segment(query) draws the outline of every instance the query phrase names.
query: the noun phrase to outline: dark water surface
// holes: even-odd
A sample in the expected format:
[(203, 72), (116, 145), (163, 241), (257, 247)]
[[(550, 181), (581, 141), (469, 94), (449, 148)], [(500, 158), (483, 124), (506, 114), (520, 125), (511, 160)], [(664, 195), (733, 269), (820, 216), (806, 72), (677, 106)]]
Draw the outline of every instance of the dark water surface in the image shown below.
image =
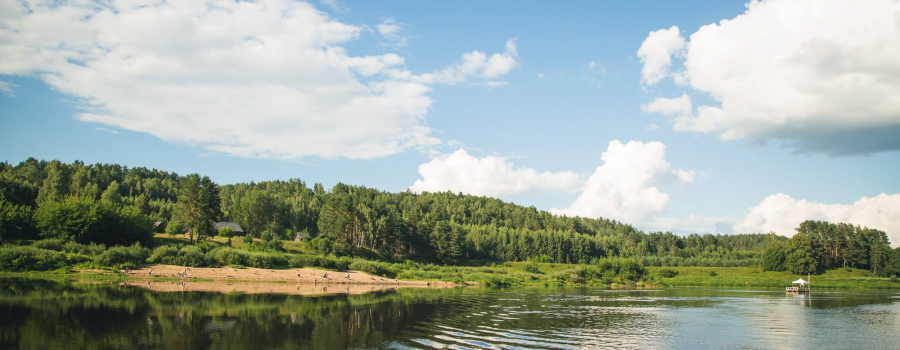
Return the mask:
[(32, 280), (0, 279), (0, 349), (420, 349), (437, 348), (460, 349), (593, 349), (616, 348), (639, 349), (757, 348), (832, 349), (900, 349), (900, 292), (819, 291), (809, 296), (796, 296), (777, 291), (718, 290), (710, 289), (623, 290), (575, 288), (483, 289), (404, 289), (355, 295), (310, 296), (275, 294), (226, 294), (210, 292), (160, 292), (109, 284), (79, 284)]

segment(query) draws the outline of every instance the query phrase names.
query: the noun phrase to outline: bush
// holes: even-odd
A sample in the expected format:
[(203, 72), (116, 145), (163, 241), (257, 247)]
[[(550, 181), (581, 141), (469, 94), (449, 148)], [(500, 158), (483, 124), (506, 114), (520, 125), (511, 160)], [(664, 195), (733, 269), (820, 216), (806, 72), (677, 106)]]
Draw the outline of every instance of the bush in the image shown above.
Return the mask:
[(66, 262), (66, 258), (65, 254), (58, 252), (30, 247), (2, 247), (0, 250), (0, 270), (7, 271), (42, 271), (56, 269), (64, 266)]
[(526, 272), (532, 273), (535, 274), (540, 274), (541, 272), (538, 266), (534, 264), (529, 262), (530, 263), (525, 263), (522, 267), (522, 269)]
[(229, 238), (233, 236), (234, 232), (234, 230), (230, 227), (226, 226), (219, 229), (218, 234), (220, 237), (224, 237)]
[(187, 246), (180, 249), (178, 253), (178, 257), (176, 260), (176, 265), (194, 267), (203, 267), (209, 265), (209, 260), (203, 253), (200, 248), (191, 246)]
[(78, 243), (73, 241), (65, 242), (62, 247), (62, 251), (72, 254), (76, 254), (94, 256), (101, 254), (106, 250), (106, 246), (102, 244), (91, 243), (86, 245)]
[(247, 257), (248, 253), (231, 248), (218, 248), (207, 253), (207, 257), (218, 265), (226, 266), (233, 265), (247, 265)]
[(247, 234), (245, 234), (242, 238), (242, 240), (243, 242), (248, 244), (253, 243), (253, 239), (251, 235)]
[(334, 265), (332, 261), (324, 257), (312, 255), (300, 254), (291, 256), (290, 261), (290, 265), (293, 267), (313, 267), (330, 268), (334, 268)]
[(149, 250), (141, 247), (139, 243), (135, 243), (134, 245), (127, 247), (116, 246), (109, 249), (94, 258), (94, 262), (102, 266), (118, 268), (139, 268), (146, 260), (149, 254)]
[(174, 220), (167, 222), (167, 224), (165, 230), (166, 233), (171, 236), (175, 236), (179, 234), (183, 234), (184, 232), (184, 227), (181, 223), (181, 222)]
[(57, 251), (61, 251), (63, 247), (63, 241), (59, 239), (52, 238), (50, 239), (46, 239), (37, 241), (32, 244), (33, 247), (40, 249), (52, 250)]
[(718, 275), (716, 272), (716, 271), (713, 270), (709, 272), (709, 275), (710, 277), (714, 277)]
[(667, 268), (663, 268), (659, 270), (659, 275), (662, 277), (666, 278), (670, 278), (674, 277), (678, 275), (678, 272), (675, 270)]
[(365, 261), (367, 260), (357, 259), (347, 266), (351, 270), (355, 270), (360, 271), (379, 276), (389, 277), (393, 278), (398, 274), (389, 264), (381, 262)]
[(77, 197), (67, 197), (59, 201), (49, 201), (41, 203), (34, 215), (34, 221), (44, 238), (55, 238), (66, 241), (71, 240), (81, 243), (95, 242), (110, 245), (125, 245), (137, 242), (150, 243), (152, 239), (151, 226), (152, 222), (148, 216), (144, 215), (136, 208), (132, 206), (123, 206), (107, 201), (95, 201), (89, 198)]
[(258, 268), (272, 268), (273, 264), (272, 260), (268, 254), (258, 252), (254, 252), (247, 255), (247, 265)]
[(167, 264), (172, 265), (176, 264), (176, 259), (177, 261), (179, 251), (177, 247), (173, 246), (161, 246), (156, 248), (155, 248), (148, 259), (149, 262), (157, 264)]

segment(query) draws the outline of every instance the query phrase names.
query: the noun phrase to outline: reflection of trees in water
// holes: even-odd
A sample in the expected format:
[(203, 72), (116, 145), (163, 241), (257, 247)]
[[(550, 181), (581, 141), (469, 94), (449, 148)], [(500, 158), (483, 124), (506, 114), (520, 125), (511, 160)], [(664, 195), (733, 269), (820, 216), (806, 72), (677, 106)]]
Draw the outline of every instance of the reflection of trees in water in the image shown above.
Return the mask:
[(418, 289), (359, 295), (341, 295), (312, 297), (275, 295), (253, 295), (202, 293), (155, 293), (143, 290), (106, 285), (66, 284), (46, 281), (4, 280), (0, 289), (0, 348), (41, 349), (65, 348), (100, 349), (182, 348), (187, 349), (217, 348), (226, 349), (249, 348), (318, 348), (323, 349), (371, 346), (394, 337), (409, 325), (431, 317), (435, 305), (423, 302), (454, 294), (459, 291)]

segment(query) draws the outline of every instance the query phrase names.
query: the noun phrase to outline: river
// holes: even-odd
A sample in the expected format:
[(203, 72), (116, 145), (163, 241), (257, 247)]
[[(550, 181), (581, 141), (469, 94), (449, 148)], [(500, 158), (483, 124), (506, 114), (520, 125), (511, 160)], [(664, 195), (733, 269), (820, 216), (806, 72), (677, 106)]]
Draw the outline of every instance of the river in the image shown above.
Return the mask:
[(9, 349), (505, 349), (686, 349), (713, 348), (900, 349), (900, 292), (839, 291), (815, 291), (810, 295), (792, 295), (776, 290), (675, 289), (617, 290), (590, 288), (459, 288), (451, 289), (413, 288), (387, 289), (349, 295), (327, 290), (325, 295), (295, 294), (288, 292), (266, 293), (154, 290), (143, 285), (57, 282), (38, 280), (0, 279), (0, 348)]

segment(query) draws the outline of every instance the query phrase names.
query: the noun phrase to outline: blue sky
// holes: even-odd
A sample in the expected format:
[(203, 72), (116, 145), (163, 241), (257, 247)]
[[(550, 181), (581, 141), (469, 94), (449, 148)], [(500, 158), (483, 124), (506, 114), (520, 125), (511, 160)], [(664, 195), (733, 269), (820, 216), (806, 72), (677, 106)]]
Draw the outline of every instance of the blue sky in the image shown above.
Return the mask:
[[(745, 1), (540, 2), (536, 1), (389, 2), (351, 1), (298, 3), (271, 1), (268, 9), (229, 8), (221, 23), (197, 14), (194, 27), (149, 21), (146, 28), (114, 21), (130, 14), (125, 10), (107, 18), (83, 8), (91, 19), (75, 16), (58, 30), (43, 29), (36, 15), (60, 10), (32, 4), (25, 13), (6, 9), (0, 25), (0, 159), (16, 164), (28, 157), (121, 164), (208, 175), (220, 183), (296, 178), (329, 186), (341, 182), (400, 192), (421, 181), (413, 190), (448, 190), (488, 195), (569, 215), (614, 217), (644, 229), (695, 232), (773, 231), (789, 236), (792, 222), (805, 218), (855, 222), (880, 227), (898, 239), (900, 204), (900, 154), (895, 140), (900, 139), (900, 103), (889, 92), (900, 91), (898, 80), (880, 79), (894, 75), (899, 64), (888, 59), (855, 66), (853, 52), (838, 57), (808, 48), (822, 40), (834, 47), (878, 47), (860, 38), (786, 31), (766, 38), (757, 28), (811, 27), (830, 16), (840, 16), (841, 1), (792, 5), (773, 0), (749, 9)], [(886, 13), (888, 18), (840, 24), (842, 31), (890, 39), (899, 37), (882, 5), (899, 13), (896, 4), (876, 2), (858, 8), (860, 18)], [(853, 97), (832, 80), (842, 74), (882, 81), (874, 93), (868, 91), (865, 106), (850, 112), (841, 108), (863, 99), (832, 105), (821, 102)], [(330, 87), (369, 89), (355, 93), (384, 99), (373, 106), (337, 113), (351, 98), (338, 93), (300, 93)], [(249, 26), (279, 6), (294, 8), (300, 15), (283, 19), (298, 26)], [(641, 107), (684, 94), (690, 98), (689, 116)], [(254, 40), (266, 43), (230, 60), (209, 60), (203, 49), (222, 55), (252, 46)], [(426, 90), (394, 96), (374, 86), (386, 82), (401, 82), (405, 88)], [(180, 10), (204, 14), (223, 4), (191, 3)], [(335, 63), (319, 69), (320, 58), (294, 58), (311, 53), (330, 52)], [(462, 68), (474, 50), (487, 58), (471, 71)], [(299, 36), (282, 48), (273, 36), (280, 31)], [(252, 133), (260, 137), (231, 144), (229, 133)], [(716, 119), (698, 106), (720, 107), (726, 119)], [(647, 67), (664, 70), (658, 82), (648, 82)], [(169, 5), (152, 4), (143, 8), (142, 19)], [(785, 74), (770, 75), (779, 70), (812, 72), (797, 79)], [(837, 57), (844, 65), (827, 66), (815, 57)], [(410, 109), (371, 116), (385, 105)], [(202, 31), (224, 24), (222, 38)], [(772, 58), (790, 54), (800, 58), (789, 64)], [(109, 34), (147, 32), (147, 28), (159, 29), (153, 36)], [(671, 60), (671, 65), (649, 67), (660, 57)], [(225, 38), (245, 35), (244, 43), (230, 44)], [(826, 87), (812, 92), (801, 80), (815, 83)], [(436, 78), (424, 75), (444, 71), (455, 75)], [(797, 92), (796, 103), (777, 100)], [(731, 24), (702, 28), (744, 15)], [(890, 58), (896, 44), (877, 54)], [(367, 66), (347, 61), (368, 56)], [(278, 131), (267, 141), (266, 130)], [(202, 136), (205, 125), (216, 127)]]

